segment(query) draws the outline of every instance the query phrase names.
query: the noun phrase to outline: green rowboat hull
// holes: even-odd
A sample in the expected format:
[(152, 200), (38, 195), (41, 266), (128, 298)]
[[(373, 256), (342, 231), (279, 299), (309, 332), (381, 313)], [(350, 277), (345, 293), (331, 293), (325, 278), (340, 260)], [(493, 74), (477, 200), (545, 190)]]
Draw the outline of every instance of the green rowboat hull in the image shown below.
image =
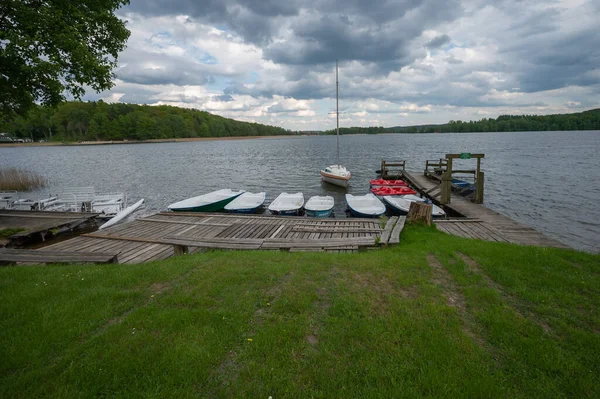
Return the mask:
[(225, 206), (236, 198), (238, 196), (234, 196), (214, 203), (193, 207), (179, 208), (169, 208), (175, 212), (212, 212), (223, 211)]

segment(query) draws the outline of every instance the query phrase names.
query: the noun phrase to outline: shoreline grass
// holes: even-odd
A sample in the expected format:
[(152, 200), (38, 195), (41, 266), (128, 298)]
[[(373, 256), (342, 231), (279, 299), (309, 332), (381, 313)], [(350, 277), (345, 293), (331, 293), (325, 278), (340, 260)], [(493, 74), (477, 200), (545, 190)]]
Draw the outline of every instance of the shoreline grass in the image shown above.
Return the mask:
[(36, 172), (24, 170), (16, 168), (2, 168), (0, 171), (0, 191), (28, 191), (45, 187), (48, 184), (47, 179)]
[(5, 229), (0, 229), (0, 238), (6, 238), (18, 233), (27, 231), (23, 228), (7, 228)]
[(600, 353), (600, 256), (575, 251), (469, 240), (451, 236), (423, 226), (407, 226), (397, 247), (357, 254), (255, 252), (208, 252), (139, 265), (45, 266), (0, 268), (0, 353), (0, 396), (7, 397), (62, 396), (225, 397), (550, 397), (599, 397)]

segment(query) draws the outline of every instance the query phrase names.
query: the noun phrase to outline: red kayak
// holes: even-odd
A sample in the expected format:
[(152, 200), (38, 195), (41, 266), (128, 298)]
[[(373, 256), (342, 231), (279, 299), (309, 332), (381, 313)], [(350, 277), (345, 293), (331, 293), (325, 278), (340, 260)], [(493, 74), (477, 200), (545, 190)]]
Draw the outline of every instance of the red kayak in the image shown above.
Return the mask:
[(416, 193), (417, 192), (408, 187), (381, 187), (379, 188), (372, 188), (371, 191), (374, 194), (378, 196), (399, 195), (406, 195), (411, 194), (415, 195)]
[(375, 180), (370, 180), (370, 185), (373, 186), (407, 186), (407, 183), (402, 180), (390, 180), (379, 179)]

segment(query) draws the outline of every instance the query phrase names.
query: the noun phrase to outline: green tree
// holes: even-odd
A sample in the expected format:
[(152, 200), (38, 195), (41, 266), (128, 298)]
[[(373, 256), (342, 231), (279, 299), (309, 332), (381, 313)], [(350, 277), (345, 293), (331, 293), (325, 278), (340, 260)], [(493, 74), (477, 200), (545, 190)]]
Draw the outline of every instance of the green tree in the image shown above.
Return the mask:
[(6, 113), (16, 112), (23, 115), (37, 102), (47, 105), (55, 105), (64, 100), (64, 92), (78, 99), (85, 93), (84, 84), (96, 91), (112, 88), (112, 71), (117, 64), (118, 53), (123, 50), (130, 33), (125, 26), (125, 22), (115, 16), (114, 12), (122, 6), (128, 4), (130, 0), (3, 0), (0, 4), (0, 103), (0, 109)]

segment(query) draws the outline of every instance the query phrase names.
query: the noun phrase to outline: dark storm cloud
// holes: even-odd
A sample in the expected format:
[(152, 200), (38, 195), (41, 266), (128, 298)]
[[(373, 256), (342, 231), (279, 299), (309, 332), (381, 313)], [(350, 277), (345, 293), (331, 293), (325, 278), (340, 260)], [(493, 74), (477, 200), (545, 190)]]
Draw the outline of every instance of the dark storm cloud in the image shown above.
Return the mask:
[(156, 69), (148, 68), (141, 68), (136, 64), (132, 64), (120, 69), (116, 74), (119, 79), (125, 82), (146, 85), (164, 85), (168, 84), (181, 85), (203, 85), (209, 83), (210, 79), (200, 74), (191, 73), (178, 69), (169, 67)]
[[(197, 2), (184, 0), (174, 1), (156, 1), (134, 1), (126, 10), (145, 15), (188, 15), (200, 21), (218, 26), (222, 25), (240, 35), (245, 41), (261, 45), (266, 58), (282, 64), (309, 64), (330, 63), (336, 59), (369, 62), (388, 61), (388, 68), (397, 69), (411, 61), (411, 52), (408, 48), (410, 41), (420, 36), (423, 30), (454, 19), (461, 13), (459, 0), (401, 0), (376, 2), (363, 0), (286, 0), (212, 0)], [(282, 25), (286, 27), (289, 32), (281, 32)]]
[[(346, 100), (373, 98), (390, 101), (442, 105), (491, 107), (502, 105), (527, 106), (543, 104), (536, 100), (504, 98), (497, 93), (510, 93), (514, 87), (527, 94), (574, 85), (586, 86), (600, 92), (600, 73), (593, 71), (600, 63), (600, 30), (595, 26), (581, 25), (568, 7), (542, 0), (534, 2), (516, 0), (470, 1), (465, 12), (459, 0), (179, 0), (135, 0), (123, 11), (143, 16), (188, 15), (190, 23), (200, 22), (228, 32), (237, 40), (253, 44), (262, 50), (262, 58), (277, 65), (276, 72), (260, 72), (250, 85), (234, 80), (215, 101), (230, 101), (238, 94), (269, 98), (276, 95), (298, 99), (318, 99), (335, 97), (335, 87), (331, 83), (335, 61), (339, 58), (343, 83), (340, 94)], [(206, 85), (216, 71), (188, 58), (162, 54), (133, 55), (120, 60), (126, 65), (116, 73), (123, 81), (142, 84)], [(592, 0), (580, 7), (587, 7), (587, 15), (598, 14), (600, 1)], [(476, 19), (491, 14), (489, 27)], [(194, 36), (195, 30), (180, 29), (180, 34)], [(273, 106), (269, 113), (284, 112)]]
[(600, 32), (597, 28), (584, 31), (563, 35), (555, 40), (546, 42), (543, 38), (528, 42), (519, 48), (513, 49), (516, 55), (527, 63), (526, 67), (516, 72), (522, 90), (526, 92), (535, 92), (556, 89), (570, 85), (589, 86), (600, 84), (600, 74), (591, 73), (600, 63)]
[(141, 0), (131, 2), (129, 6), (124, 9), (125, 12), (133, 12), (148, 16), (183, 15), (187, 15), (195, 19), (218, 26), (226, 25), (228, 29), (236, 32), (249, 42), (254, 43), (264, 43), (270, 41), (276, 17), (288, 17), (298, 14), (299, 6), (292, 0), (204, 0), (200, 1), (188, 0), (151, 0), (147, 1)]
[(436, 37), (428, 42), (427, 41), (426, 47), (430, 49), (436, 49), (441, 47), (446, 44), (450, 43), (450, 38), (448, 35), (444, 34)]

